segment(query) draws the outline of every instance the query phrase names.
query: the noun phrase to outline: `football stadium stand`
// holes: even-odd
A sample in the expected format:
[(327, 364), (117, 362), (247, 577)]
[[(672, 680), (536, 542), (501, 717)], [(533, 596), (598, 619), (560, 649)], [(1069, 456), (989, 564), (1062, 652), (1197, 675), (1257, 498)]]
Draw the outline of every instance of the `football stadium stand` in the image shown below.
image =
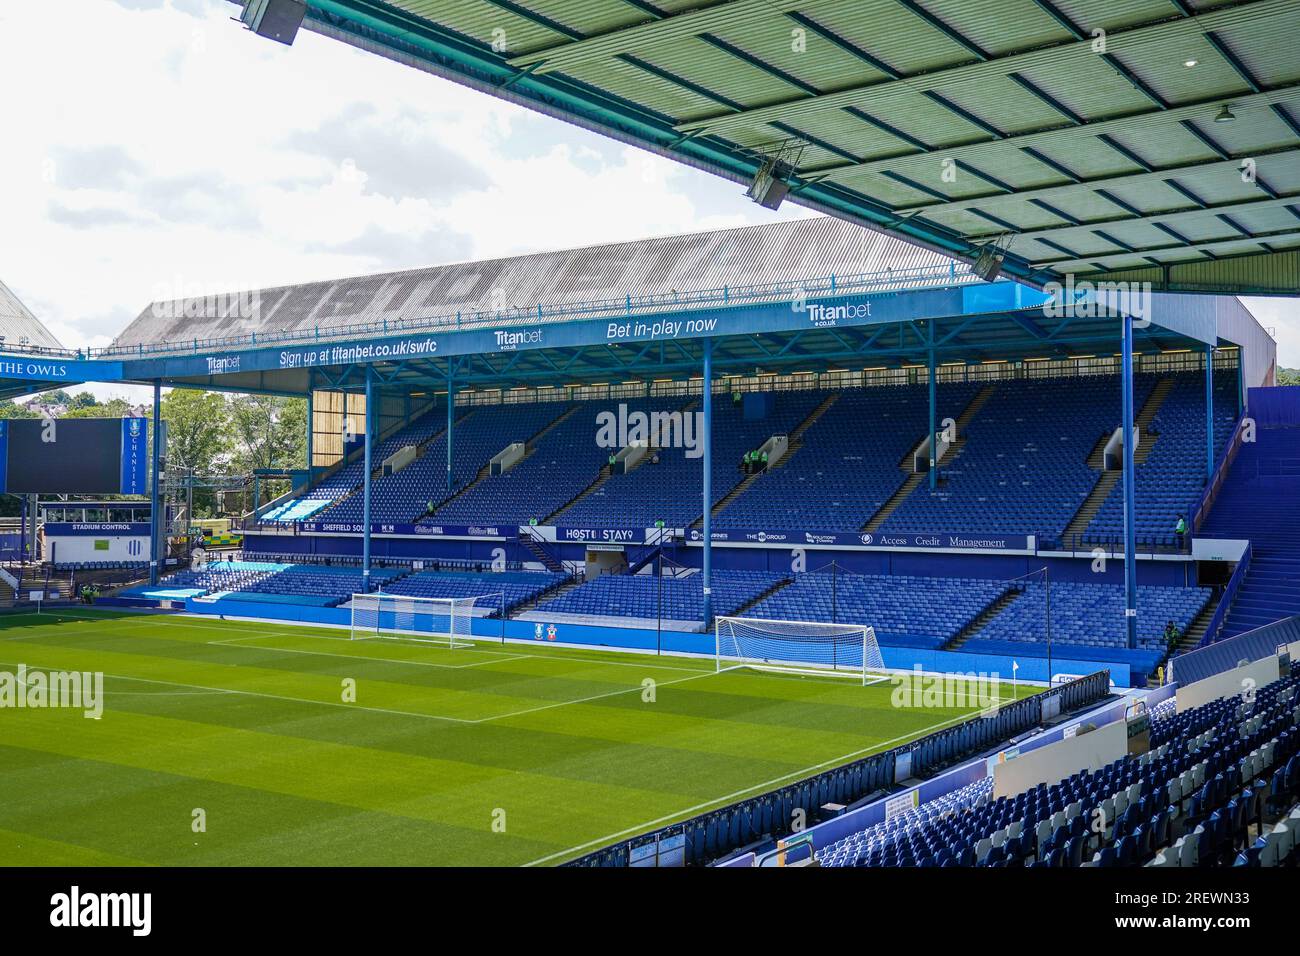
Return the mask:
[(1079, 867), (1282, 865), (1296, 852), (1292, 820), (1300, 822), (1300, 733), (1296, 695), (1300, 677), (1287, 677), (1260, 688), (1253, 703), (1232, 695), (1180, 712), (1166, 705), (1152, 711), (1149, 752), (1120, 758), (1096, 770), (1081, 770), (1062, 780), (1012, 795), (993, 798), (993, 777), (986, 777), (816, 850), (817, 862), (826, 867), (927, 866), (1016, 866)]
[(1296, 496), (1300, 489), (1300, 427), (1280, 426), (1258, 428), (1252, 441), (1243, 441), (1211, 510), (1200, 530), (1205, 537), (1249, 539), (1252, 553), (1243, 581), (1228, 611), (1221, 633), (1209, 637), (1228, 638), (1300, 612), (1300, 512)]
[[(654, 627), (658, 621), (674, 624), (683, 629), (700, 629), (703, 612), (703, 580), (700, 574), (688, 574), (682, 577), (626, 574), (605, 574), (542, 603), (526, 615), (526, 619), (547, 621), (602, 622), (637, 627)], [(719, 614), (738, 614), (782, 581), (782, 576), (766, 572), (735, 570), (718, 570), (713, 577), (714, 606)]]
[[(1030, 534), (1058, 541), (1097, 491), (1096, 507), (1082, 527), (1081, 542), (1114, 544), (1123, 527), (1117, 471), (1101, 469), (1101, 452), (1119, 424), (1118, 385), (1114, 375), (943, 382), (938, 389), (940, 418), (955, 421), (956, 439), (939, 463), (939, 487), (932, 493), (911, 462), (926, 430), (924, 385), (745, 393), (738, 402), (721, 393), (716, 400), (713, 481), (715, 527), (849, 532), (878, 527), (883, 532)], [(446, 491), (446, 436), (437, 415), (430, 413), (379, 443), (373, 457), (372, 522), (516, 526), (532, 521), (579, 527), (698, 527), (701, 478), (698, 457), (685, 448), (656, 446), (629, 468), (609, 466), (608, 457), (625, 449), (597, 444), (598, 416), (697, 412), (698, 398), (682, 397), (465, 406), (458, 413), (453, 449), (453, 491)], [(1139, 542), (1146, 546), (1172, 546), (1174, 522), (1190, 509), (1205, 482), (1204, 377), (1189, 373), (1137, 375), (1135, 393), (1143, 433), (1136, 453)], [(361, 522), (363, 464), (354, 457), (302, 495), (260, 516), (262, 522)], [(1237, 417), (1235, 374), (1221, 373), (1216, 384), (1216, 439), (1221, 450)], [(787, 451), (764, 472), (748, 475), (741, 470), (741, 457), (777, 436), (791, 438)], [(492, 458), (516, 441), (526, 447), (521, 460), (498, 475), (489, 473)], [(409, 445), (417, 457), (400, 470), (384, 475), (379, 467), (388, 456)]]

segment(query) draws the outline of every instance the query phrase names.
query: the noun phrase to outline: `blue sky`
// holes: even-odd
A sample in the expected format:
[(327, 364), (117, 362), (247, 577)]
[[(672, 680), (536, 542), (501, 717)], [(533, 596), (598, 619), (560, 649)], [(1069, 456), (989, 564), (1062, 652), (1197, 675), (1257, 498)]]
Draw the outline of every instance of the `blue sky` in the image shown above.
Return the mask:
[[(0, 161), (0, 276), (67, 346), (104, 345), (153, 299), (257, 287), (809, 215), (794, 204), (772, 214), (747, 201), (737, 186), (304, 31), (291, 49), (249, 34), (230, 19), (236, 9), (224, 0), (63, 0), (0, 4), (0, 89), (5, 90)], [(1292, 300), (1249, 300), (1264, 325), (1277, 327), (1283, 365), (1300, 366), (1300, 306)]]

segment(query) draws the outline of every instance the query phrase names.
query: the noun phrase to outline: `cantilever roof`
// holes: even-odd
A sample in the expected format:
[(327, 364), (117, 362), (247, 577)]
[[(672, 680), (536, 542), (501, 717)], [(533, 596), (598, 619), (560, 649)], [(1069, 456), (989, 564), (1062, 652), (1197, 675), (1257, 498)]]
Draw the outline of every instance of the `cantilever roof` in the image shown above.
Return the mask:
[(786, 283), (837, 275), (847, 292), (852, 277), (877, 276), (882, 284), (892, 272), (911, 287), (975, 281), (964, 264), (898, 239), (833, 218), (818, 217), (781, 223), (669, 236), (260, 290), (248, 295), (225, 295), (150, 304), (113, 342), (113, 350), (175, 342), (185, 347), (257, 334), (258, 338), (319, 329), (325, 335), (388, 322), (395, 326), (442, 318), (455, 325), (458, 313), (467, 318), (481, 313), (494, 322), (508, 317), (537, 318), (538, 310), (609, 311), (581, 306), (660, 298), (667, 309), (679, 304), (674, 298), (703, 291), (773, 286), (773, 295), (789, 295)]
[(968, 259), (989, 243), (1007, 251), (1006, 273), (1036, 285), (1068, 273), (1145, 280), (1170, 291), (1300, 293), (1300, 4), (1293, 0), (473, 0), (308, 0), (307, 29), (657, 152), (742, 184), (782, 144), (798, 145), (791, 200)]
[(61, 349), (60, 343), (3, 282), (0, 282), (0, 334), (5, 344), (12, 346)]

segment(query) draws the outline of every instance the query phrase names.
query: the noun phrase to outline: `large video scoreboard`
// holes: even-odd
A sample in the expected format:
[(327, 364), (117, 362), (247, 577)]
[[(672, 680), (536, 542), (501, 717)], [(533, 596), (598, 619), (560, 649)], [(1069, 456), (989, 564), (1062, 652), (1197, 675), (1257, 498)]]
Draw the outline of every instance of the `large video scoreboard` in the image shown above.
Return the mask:
[(26, 419), (0, 420), (0, 492), (12, 494), (113, 494), (140, 495), (148, 492), (148, 422), (143, 418), (115, 419)]

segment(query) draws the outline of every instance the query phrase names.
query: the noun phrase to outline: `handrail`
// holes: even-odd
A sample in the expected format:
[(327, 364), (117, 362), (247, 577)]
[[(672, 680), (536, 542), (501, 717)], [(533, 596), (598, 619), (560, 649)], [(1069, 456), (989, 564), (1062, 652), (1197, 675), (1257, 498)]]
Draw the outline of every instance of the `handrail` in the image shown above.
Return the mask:
[(1253, 554), (1249, 541), (1231, 575), (1213, 615), (1207, 625), (1206, 630), (1197, 646), (1197, 649), (1213, 644), (1229, 613), (1242, 583), (1247, 575)]
[(1247, 413), (1244, 409), (1238, 415), (1229, 441), (1220, 455), (1214, 471), (1198, 499), (1189, 510), (1189, 526), (1193, 534), (1198, 532), (1228, 474), (1243, 441)]
[(60, 350), (19, 347), (26, 352), (72, 358), (104, 358), (186, 353), (197, 353), (203, 350), (282, 345), (293, 342), (350, 339), (374, 333), (395, 334), (436, 330), (458, 330), (516, 320), (546, 323), (581, 317), (718, 305), (733, 305), (751, 301), (801, 297), (807, 295), (833, 295), (866, 291), (906, 291), (910, 289), (961, 285), (977, 281), (967, 265), (951, 264), (861, 273), (844, 276), (834, 275), (671, 293), (651, 293), (562, 304), (544, 304), (491, 311), (447, 313), (410, 319), (382, 320), (333, 328), (316, 327), (268, 334), (253, 332), (246, 335), (129, 345), (115, 345), (85, 350)]

